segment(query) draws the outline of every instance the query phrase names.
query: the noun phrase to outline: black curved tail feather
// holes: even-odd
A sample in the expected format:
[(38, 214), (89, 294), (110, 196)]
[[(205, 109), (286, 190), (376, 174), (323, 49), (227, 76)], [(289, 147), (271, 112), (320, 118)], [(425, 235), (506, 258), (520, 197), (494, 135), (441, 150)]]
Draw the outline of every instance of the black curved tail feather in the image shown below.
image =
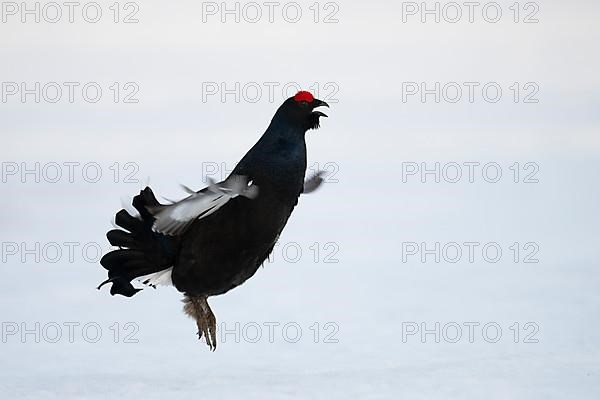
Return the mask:
[(131, 297), (141, 290), (134, 288), (131, 282), (135, 278), (167, 269), (173, 265), (177, 239), (172, 237), (163, 235), (152, 231), (152, 226), (154, 219), (145, 207), (159, 205), (151, 189), (147, 187), (134, 197), (132, 204), (140, 214), (139, 218), (133, 217), (124, 209), (119, 211), (115, 217), (115, 224), (126, 230), (115, 229), (108, 232), (106, 236), (111, 245), (120, 247), (103, 256), (100, 262), (103, 267), (108, 270), (108, 278), (98, 286), (99, 290), (105, 283), (112, 283), (111, 295), (119, 294), (124, 296)]

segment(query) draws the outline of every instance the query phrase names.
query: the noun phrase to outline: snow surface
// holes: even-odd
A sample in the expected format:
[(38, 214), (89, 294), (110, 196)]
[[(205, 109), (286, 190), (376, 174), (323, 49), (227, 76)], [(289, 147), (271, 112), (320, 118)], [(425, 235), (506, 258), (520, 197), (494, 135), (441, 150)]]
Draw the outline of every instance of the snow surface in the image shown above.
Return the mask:
[[(594, 399), (599, 390), (598, 335), (599, 284), (597, 267), (585, 259), (590, 258), (592, 230), (582, 230), (595, 219), (584, 211), (592, 206), (594, 190), (579, 192), (580, 206), (568, 209), (569, 219), (550, 218), (549, 210), (569, 201), (571, 194), (585, 186), (578, 178), (559, 182), (571, 172), (547, 171), (536, 188), (499, 187), (407, 184), (396, 191), (403, 197), (368, 198), (360, 205), (373, 213), (364, 213), (340, 203), (340, 198), (352, 198), (353, 186), (341, 183), (353, 177), (361, 182), (374, 169), (349, 167), (339, 174), (340, 182), (327, 184), (318, 193), (303, 197), (279, 243), (302, 247), (303, 255), (297, 263), (291, 262), (295, 255), (290, 249), (288, 262), (277, 249), (272, 260), (242, 287), (210, 301), (219, 321), (219, 347), (214, 354), (195, 336), (195, 324), (181, 312), (181, 296), (172, 288), (147, 289), (130, 299), (109, 296), (107, 288), (97, 292), (94, 287), (106, 276), (100, 266), (77, 253), (72, 264), (64, 255), (58, 263), (26, 261), (8, 255), (0, 304), (4, 333), (2, 348), (0, 386), (12, 398), (38, 399), (143, 397), (148, 398), (187, 398), (198, 395), (219, 398), (391, 398)], [(55, 210), (34, 233), (27, 226), (47, 211), (35, 208), (27, 215), (7, 218), (12, 242), (103, 242), (103, 231), (109, 227), (107, 215), (123, 187), (64, 185), (59, 193), (47, 188), (55, 197), (45, 208)], [(401, 262), (401, 241), (495, 241), (503, 245), (534, 240), (540, 245), (539, 264), (514, 263), (509, 255), (496, 264), (481, 262), (469, 263)], [(424, 323), (428, 329), (454, 322), (464, 327), (457, 344), (428, 334), (424, 344), (418, 335), (402, 338), (403, 323)], [(338, 263), (315, 262), (311, 244), (336, 242)], [(8, 334), (7, 322), (25, 323), (31, 331), (39, 321), (40, 344), (33, 335)], [(480, 329), (486, 323), (497, 323), (503, 331), (497, 343), (487, 343)], [(528, 322), (538, 325), (537, 343), (524, 343), (523, 325)], [(96, 323), (103, 335), (94, 344), (95, 329), (82, 333), (85, 323)], [(519, 321), (522, 334), (516, 344), (510, 326)], [(480, 323), (469, 343), (467, 322)], [(19, 187), (25, 202), (37, 187)], [(60, 324), (62, 335), (56, 343), (49, 343), (56, 335), (52, 323)], [(78, 323), (70, 344), (67, 324)], [(115, 342), (113, 323), (119, 323), (119, 336)], [(519, 201), (517, 207), (502, 211), (512, 201)], [(58, 205), (67, 198), (78, 206)], [(92, 192), (103, 200), (88, 201)], [(548, 176), (558, 177), (556, 183), (545, 181)], [(269, 339), (269, 324), (273, 325), (273, 338)], [(296, 342), (296, 326), (303, 332)], [(563, 194), (551, 195), (558, 187)], [(445, 333), (452, 340), (454, 330)]]

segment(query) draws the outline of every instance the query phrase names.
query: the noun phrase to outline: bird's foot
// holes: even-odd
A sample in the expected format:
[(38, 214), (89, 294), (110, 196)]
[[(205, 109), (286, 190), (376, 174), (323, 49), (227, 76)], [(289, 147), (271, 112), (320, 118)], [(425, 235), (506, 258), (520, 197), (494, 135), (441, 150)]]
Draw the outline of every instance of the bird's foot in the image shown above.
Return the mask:
[(216, 350), (217, 343), (216, 336), (216, 319), (207, 302), (207, 297), (203, 296), (192, 296), (186, 295), (184, 302), (185, 303), (184, 310), (187, 314), (196, 320), (198, 331), (198, 338), (201, 339), (204, 335), (206, 343), (212, 351)]

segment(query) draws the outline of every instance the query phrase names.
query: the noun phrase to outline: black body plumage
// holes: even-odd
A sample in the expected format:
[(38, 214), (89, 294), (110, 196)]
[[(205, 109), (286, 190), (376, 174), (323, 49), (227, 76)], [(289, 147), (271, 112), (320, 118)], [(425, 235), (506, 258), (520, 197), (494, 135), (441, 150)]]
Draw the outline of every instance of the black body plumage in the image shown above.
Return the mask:
[(305, 134), (307, 130), (319, 128), (319, 117), (326, 115), (313, 109), (327, 103), (301, 93), (285, 101), (275, 114), (267, 130), (236, 166), (232, 174), (245, 177), (258, 187), (258, 195), (254, 198), (241, 196), (233, 197), (215, 212), (194, 221), (180, 234), (170, 235), (152, 230), (155, 218), (151, 211), (160, 205), (149, 186), (133, 198), (133, 205), (140, 214), (140, 218), (132, 216), (125, 210), (117, 212), (115, 223), (124, 230), (111, 230), (106, 234), (110, 244), (121, 247), (105, 255), (101, 260), (101, 265), (108, 270), (108, 280), (103, 283), (112, 283), (111, 293), (132, 297), (138, 290), (130, 283), (133, 279), (167, 269), (172, 267), (171, 280), (177, 289), (188, 296), (202, 298), (222, 294), (241, 284), (253, 275), (271, 252), (288, 220), (303, 190), (307, 161)]

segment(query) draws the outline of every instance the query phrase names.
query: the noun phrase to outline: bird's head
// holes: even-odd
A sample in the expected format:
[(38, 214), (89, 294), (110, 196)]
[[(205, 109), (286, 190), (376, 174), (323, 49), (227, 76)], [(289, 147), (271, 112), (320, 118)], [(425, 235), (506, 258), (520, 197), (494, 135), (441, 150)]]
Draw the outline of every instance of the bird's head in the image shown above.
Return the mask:
[(329, 105), (324, 101), (317, 99), (308, 91), (300, 91), (294, 96), (287, 99), (277, 111), (275, 118), (280, 118), (291, 124), (299, 127), (304, 131), (320, 128), (320, 117), (327, 117), (327, 115), (320, 111), (315, 109), (322, 106), (329, 107)]

